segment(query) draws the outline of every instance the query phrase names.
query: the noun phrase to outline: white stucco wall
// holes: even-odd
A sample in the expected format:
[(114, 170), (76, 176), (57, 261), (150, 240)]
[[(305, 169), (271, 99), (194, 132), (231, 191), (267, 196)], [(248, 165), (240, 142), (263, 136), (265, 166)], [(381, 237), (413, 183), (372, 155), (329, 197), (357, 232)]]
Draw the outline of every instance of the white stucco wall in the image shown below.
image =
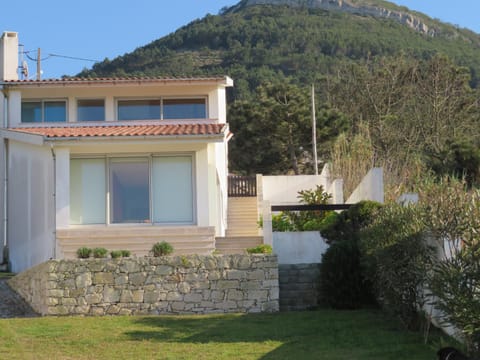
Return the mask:
[(4, 220), (5, 216), (4, 211), (4, 195), (5, 173), (5, 152), (4, 139), (0, 138), (0, 181), (1, 179), (0, 186), (0, 265), (3, 261), (4, 257), (4, 246), (6, 245), (5, 241), (4, 230)]
[(8, 94), (8, 101), (7, 110), (8, 126), (10, 127), (15, 126), (21, 123), (21, 93), (18, 91), (10, 91)]
[(322, 175), (293, 175), (291, 176), (263, 176), (263, 182), (262, 186), (263, 190), (263, 200), (269, 201), (273, 205), (285, 205), (298, 204), (299, 202), (297, 197), (299, 191), (304, 190), (316, 189), (316, 185), (322, 185), (326, 191), (329, 186), (328, 179)]
[(321, 263), (322, 256), (328, 248), (328, 245), (318, 231), (310, 231), (308, 232), (273, 232), (273, 251), (278, 257), (279, 264), (300, 264)]
[(20, 272), (49, 259), (54, 256), (54, 218), (53, 163), (51, 151), (46, 147), (40, 147), (11, 141), (9, 147), (8, 181), (9, 185), (8, 197), (10, 200), (8, 206), (8, 241), (12, 272)]
[(347, 204), (353, 204), (363, 200), (368, 200), (375, 201), (380, 203), (384, 203), (384, 195), (383, 172), (383, 168), (372, 168), (363, 179), (351, 195), (347, 200)]
[(55, 156), (55, 186), (56, 218), (56, 228), (63, 228), (68, 227), (70, 220), (70, 152), (68, 148), (55, 148), (53, 149)]

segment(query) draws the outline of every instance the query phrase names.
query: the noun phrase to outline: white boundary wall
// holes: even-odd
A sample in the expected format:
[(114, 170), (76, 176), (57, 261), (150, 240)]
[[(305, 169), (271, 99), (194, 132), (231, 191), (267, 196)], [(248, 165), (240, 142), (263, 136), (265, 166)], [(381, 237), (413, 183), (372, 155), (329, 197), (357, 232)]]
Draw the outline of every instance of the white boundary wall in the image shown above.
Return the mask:
[(320, 235), (319, 231), (309, 231), (307, 232), (273, 232), (273, 251), (278, 257), (278, 263), (282, 265), (287, 264), (306, 264), (321, 263), (322, 256), (327, 250), (329, 245), (325, 241)]
[(384, 203), (384, 195), (383, 172), (383, 168), (372, 168), (363, 179), (348, 199), (346, 203), (351, 204), (357, 203), (363, 200), (368, 200), (375, 201), (380, 203)]

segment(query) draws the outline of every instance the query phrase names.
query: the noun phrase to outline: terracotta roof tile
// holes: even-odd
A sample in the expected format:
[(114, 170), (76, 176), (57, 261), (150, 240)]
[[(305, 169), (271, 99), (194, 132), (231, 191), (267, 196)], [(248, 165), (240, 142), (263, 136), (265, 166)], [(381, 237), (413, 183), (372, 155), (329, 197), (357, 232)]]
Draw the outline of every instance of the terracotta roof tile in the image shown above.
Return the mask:
[(186, 136), (219, 135), (223, 134), (226, 128), (226, 124), (168, 124), (166, 125), (125, 125), (117, 126), (113, 125), (105, 126), (89, 126), (55, 127), (10, 128), (9, 130), (31, 134), (41, 135), (47, 138), (105, 137), (140, 136)]
[(33, 79), (21, 80), (4, 80), (3, 82), (7, 84), (26, 84), (39, 85), (46, 84), (44, 85), (53, 84), (73, 84), (96, 83), (124, 83), (147, 82), (153, 83), (172, 82), (212, 82), (210, 81), (221, 82), (227, 81), (227, 76), (212, 76), (210, 77), (122, 77), (86, 78), (80, 78), (76, 77), (66, 78), (57, 78), (37, 80)]

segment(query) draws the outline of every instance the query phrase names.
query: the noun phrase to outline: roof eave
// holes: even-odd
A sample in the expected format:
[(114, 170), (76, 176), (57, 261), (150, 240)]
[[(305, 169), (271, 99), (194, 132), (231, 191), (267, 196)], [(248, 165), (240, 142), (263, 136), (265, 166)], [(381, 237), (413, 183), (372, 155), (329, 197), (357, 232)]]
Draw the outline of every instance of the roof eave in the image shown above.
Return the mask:
[(45, 143), (60, 143), (64, 144), (71, 143), (98, 142), (113, 142), (111, 141), (120, 142), (149, 141), (163, 141), (167, 142), (176, 141), (183, 141), (222, 142), (225, 140), (225, 136), (222, 132), (221, 134), (201, 135), (140, 135), (118, 136), (88, 136), (66, 137), (49, 137), (41, 135)]
[(232, 87), (234, 83), (230, 77), (224, 76), (225, 77), (197, 78), (115, 78), (77, 79), (75, 80), (69, 79), (33, 80), (4, 81), (0, 82), (0, 86), (3, 86), (7, 88), (15, 88), (19, 87), (24, 88), (36, 88), (40, 87), (45, 88), (51, 87), (55, 88), (62, 87), (100, 86), (131, 86), (140, 85), (144, 86), (173, 85), (183, 85), (188, 86), (197, 85), (201, 86), (212, 85), (223, 87)]

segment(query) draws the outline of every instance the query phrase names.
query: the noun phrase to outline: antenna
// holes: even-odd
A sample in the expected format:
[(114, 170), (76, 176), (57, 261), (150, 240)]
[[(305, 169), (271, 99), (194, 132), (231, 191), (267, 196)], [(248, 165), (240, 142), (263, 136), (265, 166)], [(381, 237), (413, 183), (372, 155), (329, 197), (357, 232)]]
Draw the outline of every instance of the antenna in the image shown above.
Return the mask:
[(22, 79), (28, 79), (29, 73), (28, 69), (28, 65), (26, 61), (24, 60), (23, 59), (21, 69)]

